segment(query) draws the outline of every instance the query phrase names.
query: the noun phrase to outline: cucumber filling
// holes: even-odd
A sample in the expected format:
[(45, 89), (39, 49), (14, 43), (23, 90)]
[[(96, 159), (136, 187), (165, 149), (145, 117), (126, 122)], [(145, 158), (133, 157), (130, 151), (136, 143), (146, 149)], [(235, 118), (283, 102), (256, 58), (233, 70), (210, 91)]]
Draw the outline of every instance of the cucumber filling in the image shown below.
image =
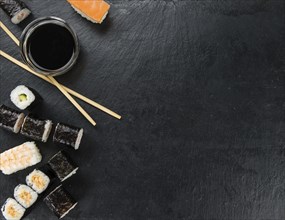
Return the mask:
[(19, 97), (20, 102), (27, 101), (27, 95), (25, 94), (20, 94)]

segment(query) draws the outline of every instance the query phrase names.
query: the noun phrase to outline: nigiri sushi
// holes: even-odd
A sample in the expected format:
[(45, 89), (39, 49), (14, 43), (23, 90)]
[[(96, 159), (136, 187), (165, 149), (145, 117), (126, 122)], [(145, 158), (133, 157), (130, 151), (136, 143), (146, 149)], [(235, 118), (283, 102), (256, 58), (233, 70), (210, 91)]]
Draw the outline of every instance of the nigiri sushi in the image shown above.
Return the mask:
[(66, 0), (69, 2), (76, 12), (78, 12), (81, 16), (94, 23), (102, 23), (103, 21), (106, 17), (108, 13), (110, 6), (108, 3), (102, 0)]
[(34, 142), (27, 142), (15, 147), (4, 152), (0, 154), (0, 169), (2, 173), (8, 175), (36, 164), (40, 162), (42, 158), (41, 154), (40, 154), (39, 150)]

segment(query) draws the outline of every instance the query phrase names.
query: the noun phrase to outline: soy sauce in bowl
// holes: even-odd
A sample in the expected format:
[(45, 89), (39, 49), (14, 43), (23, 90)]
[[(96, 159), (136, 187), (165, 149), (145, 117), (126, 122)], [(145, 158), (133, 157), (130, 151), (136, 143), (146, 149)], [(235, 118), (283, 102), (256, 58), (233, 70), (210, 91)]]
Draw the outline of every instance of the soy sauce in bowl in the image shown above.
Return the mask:
[(20, 44), (22, 55), (27, 64), (37, 72), (41, 73), (45, 75), (53, 75), (53, 76), (62, 74), (68, 71), (75, 63), (78, 56), (79, 51), (79, 47), (77, 37), (74, 32), (66, 22), (59, 18), (53, 17), (48, 17), (44, 18), (41, 18), (34, 21), (25, 28), (22, 35)]
[(31, 59), (34, 64), (42, 68), (50, 70), (54, 70), (59, 69), (65, 65), (69, 62), (74, 52), (75, 44), (73, 37), (69, 31), (64, 27), (54, 24), (47, 24), (41, 26), (34, 31), (29, 38), (27, 43), (28, 45), (28, 52)]

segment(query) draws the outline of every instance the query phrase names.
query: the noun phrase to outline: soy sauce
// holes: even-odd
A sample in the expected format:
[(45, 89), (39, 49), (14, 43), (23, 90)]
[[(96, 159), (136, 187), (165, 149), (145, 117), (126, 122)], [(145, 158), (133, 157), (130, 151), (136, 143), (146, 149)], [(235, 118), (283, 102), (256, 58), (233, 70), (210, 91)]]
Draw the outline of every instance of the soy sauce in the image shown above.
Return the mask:
[(67, 64), (70, 60), (74, 52), (75, 48), (75, 44), (74, 39), (72, 35), (68, 29), (63, 26), (55, 24), (44, 24), (39, 27), (37, 27), (31, 35), (27, 42), (27, 46), (29, 55), (33, 64), (41, 68), (51, 70), (55, 70), (59, 69)]

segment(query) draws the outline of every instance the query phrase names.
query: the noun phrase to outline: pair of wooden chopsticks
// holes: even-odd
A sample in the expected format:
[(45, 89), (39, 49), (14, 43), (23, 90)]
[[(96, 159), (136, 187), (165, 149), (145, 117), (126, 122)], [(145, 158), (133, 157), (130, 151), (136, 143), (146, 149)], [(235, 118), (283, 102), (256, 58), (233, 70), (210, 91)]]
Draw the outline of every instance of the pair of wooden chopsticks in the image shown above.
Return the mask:
[[(38, 73), (33, 70), (28, 66), (21, 62), (17, 60), (3, 51), (1, 49), (0, 51), (0, 55), (17, 65), (21, 67), (31, 73), (57, 87), (66, 97), (81, 113), (94, 127), (96, 123), (91, 117), (76, 101), (71, 95), (72, 95), (91, 105), (112, 116), (118, 119), (121, 119), (121, 116), (107, 108), (84, 96), (60, 84), (51, 76), (46, 76)], [(0, 26), (13, 41), (19, 46), (19, 41), (11, 31), (0, 21)]]

